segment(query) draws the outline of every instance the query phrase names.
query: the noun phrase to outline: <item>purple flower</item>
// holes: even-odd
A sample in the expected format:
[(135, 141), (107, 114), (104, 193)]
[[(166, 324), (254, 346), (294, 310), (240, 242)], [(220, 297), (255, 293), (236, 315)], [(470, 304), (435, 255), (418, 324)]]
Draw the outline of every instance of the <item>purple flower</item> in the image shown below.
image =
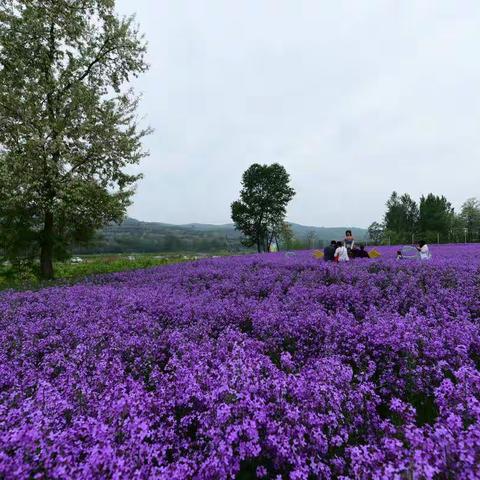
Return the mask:
[(75, 286), (50, 288), (35, 292), (4, 292), (0, 294), (0, 478), (147, 479), (317, 478), (321, 479), (422, 478), (480, 479), (480, 297), (479, 293), (480, 245), (447, 245), (430, 248), (434, 257), (429, 262), (395, 261), (396, 246), (382, 248), (379, 260), (353, 261), (346, 265), (327, 264), (302, 251), (292, 258), (281, 253), (222, 258), (91, 278)]

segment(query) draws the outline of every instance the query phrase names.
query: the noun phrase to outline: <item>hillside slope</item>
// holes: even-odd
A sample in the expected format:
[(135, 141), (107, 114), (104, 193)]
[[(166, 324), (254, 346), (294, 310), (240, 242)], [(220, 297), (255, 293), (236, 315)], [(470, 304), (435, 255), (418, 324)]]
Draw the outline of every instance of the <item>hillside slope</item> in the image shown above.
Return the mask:
[[(156, 222), (144, 222), (132, 218), (128, 218), (120, 224), (111, 224), (100, 231), (94, 243), (89, 248), (79, 248), (75, 251), (82, 253), (150, 252), (161, 252), (192, 251), (199, 252), (238, 251), (243, 249), (240, 242), (241, 238), (240, 232), (236, 231), (233, 224), (214, 225), (197, 223), (178, 225)], [(343, 238), (346, 227), (323, 227), (307, 226), (291, 223), (292, 230), (300, 245), (304, 244), (305, 248), (318, 248), (330, 240)], [(361, 228), (353, 228), (354, 236), (359, 240), (365, 238), (366, 230)]]

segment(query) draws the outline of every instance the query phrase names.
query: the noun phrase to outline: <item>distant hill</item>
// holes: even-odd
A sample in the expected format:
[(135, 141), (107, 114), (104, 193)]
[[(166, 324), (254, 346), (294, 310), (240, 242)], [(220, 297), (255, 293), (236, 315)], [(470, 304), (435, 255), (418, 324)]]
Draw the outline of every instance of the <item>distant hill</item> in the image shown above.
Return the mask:
[[(92, 245), (86, 248), (77, 248), (76, 253), (114, 253), (153, 252), (178, 252), (182, 251), (203, 252), (237, 251), (246, 250), (240, 243), (241, 235), (232, 224), (215, 225), (195, 223), (180, 225), (156, 222), (144, 222), (132, 218), (128, 218), (120, 224), (111, 224), (100, 231)], [(307, 226), (291, 223), (291, 227), (298, 244), (298, 248), (318, 248), (333, 239), (340, 239), (344, 237), (346, 227), (323, 227)], [(360, 241), (366, 237), (366, 229), (358, 228), (352, 228), (354, 236)]]
[(324, 241), (339, 240), (344, 238), (346, 229), (351, 229), (354, 236), (358, 241), (364, 240), (367, 235), (367, 229), (351, 227), (324, 227), (306, 226), (294, 223), (290, 223), (293, 233), (297, 238), (304, 239), (313, 232), (316, 234), (317, 238)]

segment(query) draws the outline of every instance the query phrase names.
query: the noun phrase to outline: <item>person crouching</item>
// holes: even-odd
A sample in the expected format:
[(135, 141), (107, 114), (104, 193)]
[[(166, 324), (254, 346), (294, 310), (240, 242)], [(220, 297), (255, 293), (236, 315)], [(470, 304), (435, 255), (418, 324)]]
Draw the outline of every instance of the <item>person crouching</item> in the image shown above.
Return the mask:
[(355, 248), (352, 252), (354, 258), (370, 258), (368, 253), (365, 249), (365, 245), (364, 244), (360, 244), (359, 249)]
[(349, 258), (347, 249), (344, 245), (343, 242), (337, 242), (337, 247), (335, 251), (335, 261), (340, 262), (345, 262), (349, 261)]

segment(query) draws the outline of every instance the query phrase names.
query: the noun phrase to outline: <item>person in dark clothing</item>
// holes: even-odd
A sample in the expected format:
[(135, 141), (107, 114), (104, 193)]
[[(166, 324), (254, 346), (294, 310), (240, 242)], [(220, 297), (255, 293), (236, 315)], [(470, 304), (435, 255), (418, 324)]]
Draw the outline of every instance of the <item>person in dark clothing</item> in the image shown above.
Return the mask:
[(332, 240), (330, 244), (326, 247), (325, 247), (323, 251), (324, 253), (324, 260), (327, 261), (334, 261), (334, 257), (336, 248), (336, 241)]
[(354, 258), (370, 258), (368, 253), (365, 249), (365, 245), (361, 244), (359, 248), (360, 249), (354, 249), (353, 252), (355, 252)]

